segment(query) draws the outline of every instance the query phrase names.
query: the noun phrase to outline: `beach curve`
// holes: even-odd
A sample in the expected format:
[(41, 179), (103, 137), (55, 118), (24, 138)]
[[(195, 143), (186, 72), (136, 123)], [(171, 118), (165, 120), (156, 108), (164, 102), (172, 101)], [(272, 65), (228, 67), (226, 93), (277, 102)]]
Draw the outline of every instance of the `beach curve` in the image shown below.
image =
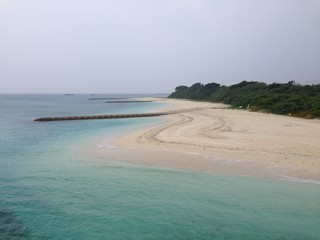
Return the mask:
[(123, 135), (112, 140), (111, 144), (116, 147), (107, 149), (96, 149), (95, 154), (118, 160), (122, 160), (150, 166), (206, 172), (267, 177), (284, 179), (293, 178), (308, 180), (320, 181), (320, 120), (310, 120), (244, 110), (230, 109), (225, 105), (205, 102), (171, 99), (151, 99), (167, 103), (171, 106), (160, 111), (174, 110), (186, 108), (196, 108), (200, 110), (189, 112), (183, 112), (167, 116), (165, 123)]

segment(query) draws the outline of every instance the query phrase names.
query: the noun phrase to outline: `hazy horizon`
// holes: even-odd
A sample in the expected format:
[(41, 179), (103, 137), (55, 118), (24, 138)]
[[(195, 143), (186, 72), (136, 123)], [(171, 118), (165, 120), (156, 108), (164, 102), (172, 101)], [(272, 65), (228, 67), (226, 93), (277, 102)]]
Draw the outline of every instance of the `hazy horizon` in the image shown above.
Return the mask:
[(300, 84), (320, 84), (320, 1), (316, 0), (223, 0), (169, 0), (157, 1), (137, 0), (133, 1), (71, 0), (33, 0), (25, 1), (0, 0), (0, 93), (143, 93), (172, 93), (176, 86), (183, 85), (189, 86), (197, 82), (203, 83), (216, 82), (226, 86), (244, 81), (258, 81), (268, 83), (276, 82), (283, 83), (293, 80)]

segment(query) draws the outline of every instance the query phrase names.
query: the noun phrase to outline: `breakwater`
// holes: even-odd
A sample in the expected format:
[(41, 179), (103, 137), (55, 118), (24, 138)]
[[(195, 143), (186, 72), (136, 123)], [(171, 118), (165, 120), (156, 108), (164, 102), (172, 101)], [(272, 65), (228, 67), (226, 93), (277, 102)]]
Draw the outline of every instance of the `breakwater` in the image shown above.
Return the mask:
[(121, 100), (122, 101), (108, 101), (105, 103), (143, 103), (152, 102), (154, 101), (146, 100), (129, 100), (125, 101)]
[(133, 118), (150, 117), (154, 117), (173, 114), (181, 113), (185, 112), (196, 111), (204, 109), (205, 108), (187, 108), (189, 109), (184, 109), (169, 111), (160, 112), (148, 113), (143, 113), (123, 114), (118, 114), (102, 115), (98, 115), (78, 116), (72, 116), (52, 117), (46, 117), (34, 119), (34, 121), (40, 122), (59, 121), (81, 120), (105, 119), (110, 119), (129, 118)]
[(120, 100), (125, 99), (125, 100), (130, 98), (121, 98), (115, 97), (113, 98), (90, 98), (87, 100)]

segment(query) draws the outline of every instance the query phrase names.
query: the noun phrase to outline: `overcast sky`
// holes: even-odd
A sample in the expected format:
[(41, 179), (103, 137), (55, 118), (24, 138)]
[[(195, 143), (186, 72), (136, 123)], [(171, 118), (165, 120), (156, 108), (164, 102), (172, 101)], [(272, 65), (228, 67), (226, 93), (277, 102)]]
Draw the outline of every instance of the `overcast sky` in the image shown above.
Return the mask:
[(311, 84), (320, 83), (320, 0), (0, 0), (0, 93), (155, 93), (172, 92), (177, 85), (190, 85), (197, 82), (207, 83), (216, 82), (226, 85), (237, 83), (241, 81), (286, 82), (294, 80), (302, 84)]

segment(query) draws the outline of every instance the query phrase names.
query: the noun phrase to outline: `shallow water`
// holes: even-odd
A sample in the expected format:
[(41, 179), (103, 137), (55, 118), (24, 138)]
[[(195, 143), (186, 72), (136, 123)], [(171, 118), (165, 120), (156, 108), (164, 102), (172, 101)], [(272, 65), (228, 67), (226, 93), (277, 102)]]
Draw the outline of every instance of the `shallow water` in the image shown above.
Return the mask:
[(66, 96), (62, 95), (0, 95), (0, 239), (320, 239), (320, 185), (313, 184), (235, 176), (230, 176), (151, 168), (117, 161), (104, 161), (81, 155), (79, 148), (87, 139), (99, 135), (110, 136), (162, 120), (156, 118), (99, 120), (46, 123), (31, 122), (34, 118), (48, 116), (96, 114), (102, 113), (147, 111), (162, 106), (158, 103), (106, 104), (102, 101), (88, 101), (89, 95)]

